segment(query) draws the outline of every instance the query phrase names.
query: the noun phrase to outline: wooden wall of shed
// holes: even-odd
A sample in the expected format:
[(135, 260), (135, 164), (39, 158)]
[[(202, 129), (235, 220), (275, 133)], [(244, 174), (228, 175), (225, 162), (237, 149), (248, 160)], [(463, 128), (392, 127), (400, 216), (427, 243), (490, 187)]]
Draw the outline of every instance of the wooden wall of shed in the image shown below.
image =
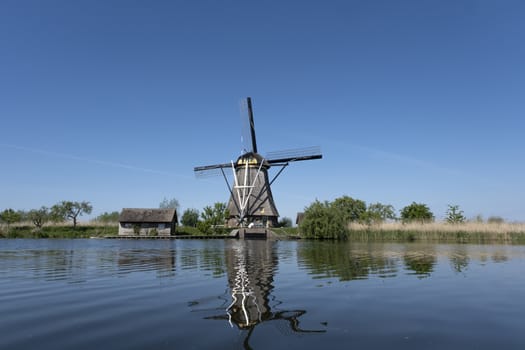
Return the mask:
[(119, 224), (119, 236), (169, 236), (175, 233), (176, 229), (176, 225), (173, 221), (173, 223), (122, 223)]

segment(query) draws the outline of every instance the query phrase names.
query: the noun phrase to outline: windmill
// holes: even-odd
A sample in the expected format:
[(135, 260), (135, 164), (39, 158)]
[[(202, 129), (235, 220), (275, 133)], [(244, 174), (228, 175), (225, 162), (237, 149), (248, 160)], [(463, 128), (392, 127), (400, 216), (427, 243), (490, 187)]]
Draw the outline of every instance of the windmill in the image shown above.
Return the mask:
[[(279, 215), (275, 205), (271, 189), (271, 185), (288, 165), (293, 162), (309, 160), (322, 158), (319, 147), (313, 147), (281, 151), (269, 153), (264, 157), (258, 153), (254, 123), (251, 98), (249, 97), (242, 103), (244, 128), (243, 137), (243, 152), (234, 162), (195, 167), (193, 172), (199, 177), (218, 174), (222, 173), (230, 192), (230, 197), (227, 207), (229, 213), (228, 226), (233, 227), (271, 227), (276, 226)], [(270, 181), (268, 171), (273, 166), (281, 168)], [(233, 187), (229, 182), (225, 172), (230, 167), (233, 175)]]

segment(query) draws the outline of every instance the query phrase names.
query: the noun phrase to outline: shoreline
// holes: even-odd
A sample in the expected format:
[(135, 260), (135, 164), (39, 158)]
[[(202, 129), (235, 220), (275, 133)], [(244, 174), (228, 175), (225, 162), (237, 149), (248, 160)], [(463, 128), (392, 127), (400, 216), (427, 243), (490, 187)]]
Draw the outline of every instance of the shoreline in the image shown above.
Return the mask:
[[(357, 224), (353, 223), (349, 225), (345, 235), (344, 240), (360, 242), (420, 242), (465, 243), (481, 244), (488, 243), (517, 244), (525, 244), (525, 224), (517, 223), (475, 223), (471, 222), (460, 224), (436, 223), (411, 223), (405, 224), (398, 222), (391, 222), (372, 225)], [(36, 239), (40, 238), (59, 239), (89, 238), (128, 239), (159, 239), (164, 237), (149, 236), (133, 237), (118, 237), (118, 223), (110, 223), (105, 225), (98, 223), (89, 223), (87, 224), (80, 224), (75, 228), (71, 225), (60, 224), (56, 225), (47, 225), (38, 230), (34, 226), (25, 224), (11, 226), (8, 233), (4, 224), (0, 229), (0, 238), (8, 239), (17, 238)], [(206, 235), (192, 227), (177, 227), (177, 233), (164, 239), (230, 239), (227, 234)], [(277, 240), (289, 240), (306, 239), (300, 235), (298, 227), (288, 227), (286, 228), (273, 228)], [(322, 240), (322, 238), (309, 240)]]

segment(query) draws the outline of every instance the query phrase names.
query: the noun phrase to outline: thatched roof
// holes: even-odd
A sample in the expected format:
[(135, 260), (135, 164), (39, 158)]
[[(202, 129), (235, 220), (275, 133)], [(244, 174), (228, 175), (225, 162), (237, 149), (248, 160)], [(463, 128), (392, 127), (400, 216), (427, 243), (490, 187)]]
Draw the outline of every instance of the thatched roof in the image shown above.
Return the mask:
[(136, 208), (124, 208), (120, 214), (119, 218), (119, 222), (138, 223), (170, 223), (174, 221), (177, 222), (176, 209), (158, 209)]

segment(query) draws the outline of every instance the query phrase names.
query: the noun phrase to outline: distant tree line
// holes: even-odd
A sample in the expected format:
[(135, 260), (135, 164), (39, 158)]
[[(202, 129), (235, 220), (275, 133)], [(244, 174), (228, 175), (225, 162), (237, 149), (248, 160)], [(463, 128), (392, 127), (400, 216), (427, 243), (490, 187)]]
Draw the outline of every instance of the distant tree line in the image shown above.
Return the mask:
[[(403, 223), (428, 223), (434, 221), (435, 216), (426, 204), (413, 202), (400, 210), (398, 217), (393, 206), (389, 204), (377, 203), (368, 204), (364, 201), (347, 196), (343, 196), (331, 201), (326, 201), (322, 202), (318, 200), (306, 207), (299, 228), (302, 235), (307, 238), (328, 239), (344, 239), (348, 232), (351, 223), (358, 223), (368, 225), (380, 224), (386, 221), (400, 221)], [(449, 205), (445, 214), (445, 222), (452, 224), (460, 224), (465, 222), (466, 218), (463, 212), (458, 205)], [(497, 217), (491, 217), (486, 221), (489, 223), (502, 223), (504, 219)], [(483, 220), (478, 216), (479, 220)]]
[(56, 223), (63, 222), (68, 220), (72, 221), (74, 227), (76, 227), (79, 217), (85, 214), (90, 214), (92, 211), (92, 205), (88, 202), (61, 201), (50, 208), (43, 206), (38, 209), (34, 209), (27, 211), (20, 210), (16, 211), (10, 208), (3, 210), (0, 214), (0, 220), (7, 225), (8, 232), (10, 225), (20, 222), (29, 221), (38, 229), (42, 228), (43, 225), (50, 221)]
[[(298, 229), (305, 238), (315, 238), (340, 239), (345, 237), (351, 223), (358, 223), (368, 225), (374, 225), (389, 221), (393, 221), (426, 223), (435, 221), (434, 215), (426, 204), (413, 202), (400, 210), (397, 217), (396, 211), (392, 205), (377, 202), (368, 204), (362, 200), (353, 198), (345, 195), (332, 201), (315, 201), (306, 207)], [(21, 222), (31, 222), (38, 231), (48, 222), (58, 223), (71, 221), (74, 229), (80, 216), (92, 214), (93, 206), (88, 202), (62, 201), (50, 207), (45, 206), (27, 211), (16, 210), (9, 208), (0, 212), (0, 223), (5, 224), (8, 233), (11, 225)], [(186, 208), (179, 219), (183, 227), (193, 228), (204, 234), (225, 233), (225, 225), (229, 215), (226, 203), (217, 202), (212, 205), (205, 206), (201, 211), (194, 208)], [(445, 222), (452, 224), (460, 224), (466, 221), (464, 214), (458, 205), (449, 205), (445, 214)], [(105, 224), (118, 222), (119, 211), (102, 213), (92, 220)], [(165, 198), (159, 203), (159, 208), (174, 208), (178, 212), (180, 205), (176, 198)], [(292, 220), (287, 216), (279, 219), (279, 227), (292, 227)], [(496, 224), (504, 222), (501, 217), (489, 217), (486, 222)], [(483, 218), (479, 214), (473, 221), (484, 222)]]

